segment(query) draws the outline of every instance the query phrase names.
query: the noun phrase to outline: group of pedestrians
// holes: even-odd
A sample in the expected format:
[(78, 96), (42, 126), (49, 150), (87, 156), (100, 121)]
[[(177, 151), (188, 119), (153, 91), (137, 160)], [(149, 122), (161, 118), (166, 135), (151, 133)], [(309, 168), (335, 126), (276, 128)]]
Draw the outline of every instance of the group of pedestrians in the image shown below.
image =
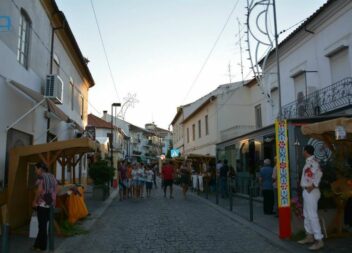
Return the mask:
[(119, 182), (119, 196), (121, 201), (129, 198), (138, 199), (151, 196), (151, 191), (153, 187), (157, 189), (156, 178), (158, 169), (157, 165), (152, 165), (141, 163), (135, 162), (137, 163), (131, 163), (126, 160), (121, 162), (118, 169), (119, 175), (118, 174)]

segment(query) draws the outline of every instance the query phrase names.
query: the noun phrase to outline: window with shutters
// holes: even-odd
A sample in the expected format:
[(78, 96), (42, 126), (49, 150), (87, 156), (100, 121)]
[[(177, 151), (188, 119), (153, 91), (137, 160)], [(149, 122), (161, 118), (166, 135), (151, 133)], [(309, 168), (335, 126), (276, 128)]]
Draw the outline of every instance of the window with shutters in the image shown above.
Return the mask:
[(198, 134), (199, 138), (201, 138), (201, 134), (202, 136), (201, 131), (201, 120), (199, 120), (198, 123)]
[(21, 8), (21, 13), (19, 29), (19, 35), (17, 53), (17, 61), (27, 69), (28, 68), (29, 48), (29, 44), (31, 28), (31, 21), (27, 13), (22, 9)]
[(190, 137), (189, 128), (187, 128), (187, 143), (191, 142), (190, 141)]
[(261, 128), (262, 126), (262, 117), (261, 110), (261, 106), (260, 104), (256, 106), (255, 107), (255, 116), (256, 128)]
[(330, 55), (329, 56), (332, 83), (335, 83), (342, 80), (343, 79), (351, 76), (351, 69), (349, 57), (349, 49), (348, 47), (344, 47), (342, 48), (336, 52)]
[(192, 127), (192, 139), (194, 142), (196, 133), (195, 127), (195, 124), (193, 124)]
[(208, 119), (208, 115), (206, 115), (205, 118), (205, 134), (208, 135), (209, 135), (209, 130)]

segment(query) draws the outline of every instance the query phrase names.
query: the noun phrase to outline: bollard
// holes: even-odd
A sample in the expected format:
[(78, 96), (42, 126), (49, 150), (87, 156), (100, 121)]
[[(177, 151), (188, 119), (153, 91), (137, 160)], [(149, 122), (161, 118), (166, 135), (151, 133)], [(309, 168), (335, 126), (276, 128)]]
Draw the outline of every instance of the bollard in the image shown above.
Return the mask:
[(205, 187), (206, 199), (208, 199), (209, 194), (209, 190), (210, 186), (208, 178), (205, 180)]
[(229, 199), (230, 211), (234, 210), (233, 209), (233, 200), (232, 185), (232, 178), (229, 178)]
[(2, 248), (1, 246), (2, 251), (0, 252), (7, 253), (9, 252), (9, 225), (7, 224), (3, 224), (2, 229)]
[(219, 178), (217, 175), (216, 180), (216, 204), (219, 204)]
[(49, 251), (54, 251), (54, 209), (53, 205), (50, 205), (49, 218)]
[(252, 181), (250, 182), (249, 201), (250, 221), (253, 222), (253, 185)]

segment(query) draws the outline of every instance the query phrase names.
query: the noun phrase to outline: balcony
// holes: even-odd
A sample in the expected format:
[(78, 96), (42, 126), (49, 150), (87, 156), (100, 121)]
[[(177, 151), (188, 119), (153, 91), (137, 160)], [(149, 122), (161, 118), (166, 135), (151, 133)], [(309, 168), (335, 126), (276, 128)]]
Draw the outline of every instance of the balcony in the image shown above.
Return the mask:
[(309, 117), (327, 114), (332, 112), (352, 105), (352, 78), (348, 77), (327, 87), (321, 89), (314, 92), (310, 94), (305, 98), (287, 104), (282, 107), (282, 114), (284, 119), (297, 118), (307, 118)]

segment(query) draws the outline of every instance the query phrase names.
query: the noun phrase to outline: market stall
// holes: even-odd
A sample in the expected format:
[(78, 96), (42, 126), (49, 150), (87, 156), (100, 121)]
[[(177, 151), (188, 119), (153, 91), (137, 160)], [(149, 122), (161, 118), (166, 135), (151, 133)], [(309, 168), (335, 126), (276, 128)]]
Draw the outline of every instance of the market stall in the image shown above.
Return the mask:
[(305, 125), (301, 127), (302, 133), (316, 139), (322, 140), (333, 153), (332, 160), (330, 163), (331, 167), (324, 168), (323, 173), (325, 176), (325, 180), (329, 182), (330, 186), (328, 190), (323, 191), (323, 194), (327, 197), (333, 198), (335, 204), (336, 210), (331, 221), (328, 224), (328, 234), (343, 234), (343, 226), (352, 226), (352, 221), (345, 218), (347, 217), (351, 217), (352, 209), (346, 204), (352, 201), (352, 118), (338, 118), (321, 122)]

